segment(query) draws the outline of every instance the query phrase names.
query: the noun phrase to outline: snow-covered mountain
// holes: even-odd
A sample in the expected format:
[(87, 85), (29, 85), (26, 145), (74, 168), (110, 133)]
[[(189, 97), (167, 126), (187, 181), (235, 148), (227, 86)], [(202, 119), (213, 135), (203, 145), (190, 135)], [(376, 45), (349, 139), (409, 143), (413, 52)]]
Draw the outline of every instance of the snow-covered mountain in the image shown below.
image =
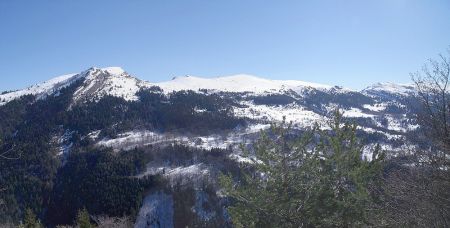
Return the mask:
[[(24, 95), (36, 95), (41, 98), (54, 93), (61, 89), (70, 85), (75, 81), (80, 79), (84, 79), (83, 85), (77, 90), (74, 96), (74, 101), (77, 102), (81, 100), (98, 100), (107, 95), (123, 98), (128, 101), (137, 100), (136, 94), (139, 90), (156, 86), (162, 89), (166, 94), (175, 91), (190, 90), (195, 91), (204, 90), (210, 92), (241, 93), (248, 93), (256, 95), (279, 94), (294, 92), (300, 95), (305, 91), (310, 90), (350, 92), (357, 92), (352, 90), (339, 87), (295, 80), (273, 80), (262, 78), (256, 76), (244, 74), (211, 78), (205, 78), (187, 75), (179, 77), (175, 77), (170, 81), (155, 83), (144, 81), (132, 76), (120, 67), (115, 67), (99, 68), (93, 67), (80, 73), (69, 74), (53, 78), (45, 82), (28, 87), (24, 89), (6, 93), (0, 95), (0, 106)], [(410, 95), (414, 93), (414, 88), (412, 85), (389, 83), (379, 83), (370, 86), (359, 92), (369, 95), (376, 96), (383, 94), (394, 94), (406, 96)]]
[[(160, 153), (151, 154), (151, 161), (133, 177), (138, 178), (159, 175), (170, 184), (193, 185), (193, 206), (188, 208), (188, 212), (198, 216), (203, 221), (226, 218), (221, 208), (222, 202), (215, 192), (202, 190), (203, 184), (215, 182), (221, 170), (231, 169), (239, 163), (250, 163), (255, 161), (241, 156), (240, 145), (250, 146), (259, 135), (260, 130), (268, 129), (271, 123), (285, 120), (293, 123), (294, 132), (299, 132), (316, 124), (325, 129), (335, 110), (340, 108), (344, 117), (358, 124), (358, 135), (365, 140), (367, 158), (371, 157), (370, 151), (378, 143), (393, 156), (415, 146), (408, 136), (419, 128), (413, 117), (412, 98), (416, 92), (412, 85), (388, 83), (379, 83), (358, 91), (339, 87), (293, 80), (272, 80), (244, 74), (212, 78), (190, 76), (176, 77), (170, 81), (154, 83), (138, 79), (119, 67), (91, 68), (79, 73), (64, 75), (18, 91), (0, 94), (0, 133), (7, 145), (26, 145), (40, 134), (49, 137), (42, 137), (40, 142), (51, 145), (47, 153), (55, 152), (51, 157), (62, 158), (76, 150), (97, 148), (120, 153), (140, 149), (152, 151), (154, 147), (169, 149)], [(136, 227), (144, 227), (149, 224), (172, 224), (174, 203), (185, 200), (165, 192), (155, 191), (146, 196), (138, 216)], [(209, 203), (215, 206), (213, 210), (201, 206)], [(29, 99), (19, 99), (26, 95), (34, 95)], [(176, 149), (170, 149), (180, 145), (184, 147)], [(16, 99), (18, 104), (9, 105)]]
[[(127, 101), (139, 101), (137, 93), (142, 90), (147, 90), (158, 87), (160, 88), (152, 91), (161, 93), (166, 96), (173, 92), (190, 90), (200, 94), (218, 94), (234, 101), (233, 112), (236, 117), (245, 118), (255, 124), (266, 124), (272, 121), (278, 122), (283, 120), (292, 121), (297, 128), (309, 127), (316, 123), (322, 124), (324, 127), (335, 109), (338, 108), (344, 112), (344, 116), (357, 121), (364, 132), (377, 135), (388, 140), (400, 140), (409, 132), (417, 127), (411, 119), (409, 105), (406, 99), (414, 95), (415, 91), (412, 85), (388, 83), (378, 83), (359, 91), (339, 87), (293, 80), (272, 80), (244, 74), (211, 78), (204, 78), (192, 76), (176, 77), (169, 81), (156, 83), (147, 82), (132, 76), (120, 67), (96, 68), (94, 67), (80, 73), (61, 76), (25, 89), (0, 95), (0, 106), (24, 95), (34, 95), (39, 99), (44, 99), (50, 95), (57, 96), (60, 90), (71, 85), (77, 81), (83, 80), (73, 93), (72, 106), (87, 101), (98, 101), (106, 96), (122, 98)], [(225, 147), (234, 141), (225, 137), (223, 142), (215, 143)], [(196, 144), (210, 147), (208, 140), (203, 140), (204, 143)], [(207, 109), (197, 108), (193, 111), (199, 112), (208, 111)], [(194, 145), (195, 137), (186, 143)], [(126, 136), (130, 132), (121, 132)], [(108, 144), (114, 144), (114, 138)], [(231, 139), (237, 135), (230, 135)]]
[(126, 100), (137, 100), (136, 93), (143, 88), (150, 87), (151, 84), (131, 76), (119, 67), (97, 68), (93, 67), (78, 74), (71, 74), (60, 76), (39, 84), (28, 87), (28, 88), (0, 95), (0, 105), (1, 105), (25, 95), (35, 95), (39, 98), (42, 98), (48, 95), (57, 93), (57, 91), (70, 85), (77, 80), (83, 79), (84, 81), (75, 93), (73, 98), (74, 102), (97, 100), (101, 99), (103, 96), (108, 95), (124, 98)]
[(261, 78), (255, 76), (242, 74), (237, 75), (212, 78), (205, 78), (190, 76), (175, 77), (170, 81), (155, 83), (146, 82), (130, 75), (126, 71), (119, 67), (96, 68), (94, 67), (77, 74), (70, 74), (57, 77), (45, 82), (20, 90), (0, 95), (0, 105), (25, 95), (48, 95), (53, 93), (79, 79), (84, 78), (84, 83), (76, 92), (74, 96), (74, 101), (77, 102), (81, 100), (100, 100), (104, 95), (109, 95), (123, 98), (129, 101), (137, 99), (136, 93), (140, 90), (146, 88), (150, 88), (154, 86), (160, 87), (164, 92), (169, 93), (174, 91), (189, 90), (195, 91), (206, 90), (213, 92), (251, 93), (258, 94), (283, 93), (290, 91), (300, 93), (306, 89), (311, 89), (330, 90), (332, 86), (293, 80), (272, 80)]

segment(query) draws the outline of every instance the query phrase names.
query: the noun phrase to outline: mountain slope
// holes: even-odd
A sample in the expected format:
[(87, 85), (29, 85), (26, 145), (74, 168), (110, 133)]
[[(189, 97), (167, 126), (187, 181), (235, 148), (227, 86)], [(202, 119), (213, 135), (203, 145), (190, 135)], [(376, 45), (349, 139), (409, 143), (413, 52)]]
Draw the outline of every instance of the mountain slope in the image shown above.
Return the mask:
[(42, 83), (31, 86), (25, 89), (20, 90), (6, 93), (0, 95), (0, 105), (3, 105), (9, 102), (22, 96), (29, 95), (36, 95), (42, 97), (56, 92), (61, 89), (70, 85), (74, 81), (81, 77), (77, 74), (69, 74), (54, 78)]

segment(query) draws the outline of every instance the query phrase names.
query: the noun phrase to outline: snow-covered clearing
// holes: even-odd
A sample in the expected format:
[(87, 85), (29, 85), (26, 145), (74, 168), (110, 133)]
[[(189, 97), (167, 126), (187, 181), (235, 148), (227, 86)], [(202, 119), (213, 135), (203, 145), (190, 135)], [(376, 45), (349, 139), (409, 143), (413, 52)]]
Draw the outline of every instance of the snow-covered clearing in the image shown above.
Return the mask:
[(301, 106), (296, 104), (291, 104), (282, 106), (257, 105), (252, 102), (244, 102), (242, 104), (248, 107), (243, 108), (235, 108), (234, 112), (236, 116), (249, 118), (257, 120), (262, 120), (270, 122), (282, 122), (284, 117), (287, 122), (293, 122), (296, 126), (301, 127), (310, 127), (317, 123), (322, 124), (326, 122), (326, 118), (312, 111), (308, 110)]

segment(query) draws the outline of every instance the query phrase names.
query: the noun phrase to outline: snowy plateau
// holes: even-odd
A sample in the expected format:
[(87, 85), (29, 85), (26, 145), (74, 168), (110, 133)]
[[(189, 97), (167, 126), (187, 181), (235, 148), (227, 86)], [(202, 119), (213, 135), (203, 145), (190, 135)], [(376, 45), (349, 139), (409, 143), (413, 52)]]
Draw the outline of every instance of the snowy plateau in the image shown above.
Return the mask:
[[(169, 98), (174, 92), (189, 91), (202, 95), (214, 94), (231, 102), (231, 115), (246, 120), (246, 124), (233, 129), (197, 134), (174, 130), (158, 131), (137, 126), (118, 132), (114, 136), (102, 134), (104, 129), (97, 129), (82, 136), (91, 140), (99, 147), (106, 147), (115, 150), (127, 150), (152, 145), (170, 145), (176, 143), (199, 149), (233, 149), (229, 158), (236, 162), (255, 162), (240, 155), (239, 145), (250, 145), (258, 136), (259, 132), (270, 128), (270, 123), (278, 123), (284, 120), (291, 122), (294, 129), (300, 132), (317, 124), (324, 129), (328, 129), (327, 125), (337, 109), (341, 110), (345, 118), (358, 124), (358, 133), (366, 144), (366, 157), (370, 158), (370, 150), (378, 144), (392, 156), (414, 147), (414, 143), (408, 141), (408, 136), (418, 129), (413, 117), (414, 102), (411, 101), (416, 92), (412, 85), (388, 83), (379, 83), (358, 91), (352, 89), (293, 80), (271, 80), (244, 74), (211, 78), (189, 76), (175, 77), (170, 81), (155, 83), (144, 81), (132, 76), (120, 67), (109, 67), (107, 68), (91, 68), (79, 73), (64, 75), (24, 89), (11, 92), (5, 92), (0, 95), (0, 107), (26, 95), (34, 95), (36, 100), (46, 99), (50, 96), (59, 96), (61, 90), (77, 83), (69, 109), (85, 103), (96, 103), (106, 96), (122, 99), (128, 102), (139, 102), (139, 91), (147, 90)], [(181, 165), (169, 165), (163, 160), (158, 160), (147, 165), (147, 170), (137, 177), (160, 174), (171, 183), (176, 180), (195, 185), (211, 177), (215, 171), (213, 167), (200, 161)], [(136, 223), (136, 227), (154, 227), (158, 224), (168, 227), (173, 226), (172, 215), (173, 200), (171, 195), (159, 191), (148, 195), (145, 199)], [(73, 129), (61, 129), (54, 137), (53, 142), (57, 147), (60, 155), (68, 154), (73, 146), (71, 138), (74, 133)], [(202, 211), (201, 207), (194, 207), (191, 209), (206, 221), (217, 212)], [(217, 111), (198, 103), (191, 112), (204, 113)], [(198, 204), (208, 199), (203, 191), (196, 191)]]

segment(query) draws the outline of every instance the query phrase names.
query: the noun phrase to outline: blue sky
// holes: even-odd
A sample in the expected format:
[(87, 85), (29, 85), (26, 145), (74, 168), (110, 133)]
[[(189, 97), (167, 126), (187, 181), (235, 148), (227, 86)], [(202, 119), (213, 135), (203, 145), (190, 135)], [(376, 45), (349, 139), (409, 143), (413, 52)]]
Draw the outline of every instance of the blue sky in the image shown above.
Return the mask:
[(324, 1), (312, 0), (308, 1), (216, 0), (153, 0), (119, 0), (46, 0), (36, 1), (14, 0), (0, 0), (0, 91), (20, 88), (67, 73), (79, 72), (91, 66), (120, 66), (133, 75), (152, 82), (169, 80), (174, 76), (187, 74), (208, 77), (245, 73), (273, 79), (290, 79), (337, 85), (358, 89), (379, 81), (410, 82), (409, 73), (418, 69), (429, 58), (445, 52), (450, 44), (450, 0), (410, 0)]

